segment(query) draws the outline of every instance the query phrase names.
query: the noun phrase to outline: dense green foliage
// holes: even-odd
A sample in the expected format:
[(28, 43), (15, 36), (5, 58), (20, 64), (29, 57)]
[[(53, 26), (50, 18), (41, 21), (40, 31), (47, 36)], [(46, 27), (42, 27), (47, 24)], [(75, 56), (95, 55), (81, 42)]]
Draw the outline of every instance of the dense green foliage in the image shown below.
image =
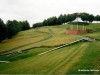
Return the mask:
[(19, 23), (21, 26), (21, 30), (26, 30), (30, 29), (30, 25), (29, 25), (28, 21), (20, 21)]
[[(49, 26), (60, 25), (64, 23), (67, 23), (72, 21), (78, 16), (80, 16), (81, 17), (83, 21), (91, 23), (94, 21), (100, 21), (100, 16), (99, 15), (95, 16), (92, 14), (87, 13), (83, 13), (77, 14), (79, 13), (72, 13), (74, 14), (69, 14), (65, 15), (67, 14), (62, 15), (62, 14), (58, 17), (56, 17), (56, 16), (45, 19), (43, 22), (39, 23), (37, 23), (33, 24), (33, 28), (45, 26)], [(87, 24), (87, 23), (86, 22), (86, 24)]]
[(7, 36), (7, 28), (3, 21), (0, 19), (0, 42), (6, 38)]
[(19, 23), (18, 22), (14, 20), (15, 21), (9, 21), (6, 23), (8, 30), (8, 36), (6, 37), (11, 38), (12, 38), (12, 36), (16, 35), (20, 30)]
[(44, 26), (43, 25), (43, 23), (39, 22), (40, 23), (35, 23), (33, 26), (33, 28), (40, 27)]
[(94, 19), (96, 21), (100, 21), (100, 15), (96, 15)]
[(30, 26), (28, 22), (27, 21), (19, 22), (15, 20), (11, 21), (9, 19), (5, 25), (2, 19), (0, 19), (0, 42), (3, 40), (8, 38), (9, 39), (10, 39), (14, 36), (20, 31), (30, 29)]

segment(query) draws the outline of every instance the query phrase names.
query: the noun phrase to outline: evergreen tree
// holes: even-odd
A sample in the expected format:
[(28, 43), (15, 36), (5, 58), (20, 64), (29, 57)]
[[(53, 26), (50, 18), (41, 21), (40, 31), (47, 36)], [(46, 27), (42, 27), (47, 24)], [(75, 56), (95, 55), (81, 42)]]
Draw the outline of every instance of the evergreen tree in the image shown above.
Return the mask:
[(68, 14), (67, 17), (67, 22), (69, 22), (73, 20), (73, 18), (71, 14)]
[(57, 22), (57, 24), (62, 24), (64, 20), (64, 18), (62, 14), (58, 17)]
[(27, 20), (25, 21), (20, 22), (21, 28), (22, 30), (26, 30), (30, 29), (30, 26)]
[(17, 31), (17, 34), (20, 30), (21, 32), (21, 26), (19, 22), (15, 20), (12, 21), (12, 22), (14, 25)]
[(8, 20), (6, 24), (8, 29), (8, 38), (11, 39), (12, 37), (13, 36), (17, 34), (18, 32), (17, 28), (16, 27), (16, 26), (13, 21)]
[(6, 38), (8, 37), (6, 36), (7, 34), (7, 28), (2, 19), (0, 19), (0, 42)]
[(43, 23), (39, 22), (41, 23), (37, 23), (33, 24), (33, 28), (42, 27), (43, 25)]

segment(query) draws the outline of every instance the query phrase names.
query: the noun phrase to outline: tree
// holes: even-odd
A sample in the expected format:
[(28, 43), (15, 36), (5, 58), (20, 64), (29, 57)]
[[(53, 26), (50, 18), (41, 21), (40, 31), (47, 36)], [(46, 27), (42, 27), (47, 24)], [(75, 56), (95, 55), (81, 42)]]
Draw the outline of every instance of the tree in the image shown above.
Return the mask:
[(66, 23), (67, 21), (67, 15), (65, 13), (63, 16), (63, 23)]
[(92, 23), (94, 19), (94, 17), (91, 13), (89, 16), (89, 22)]
[(48, 19), (48, 25), (53, 26), (51, 25), (56, 25), (57, 19), (56, 17), (52, 17)]
[(46, 18), (43, 22), (43, 26), (47, 26), (48, 24), (47, 19)]
[(100, 16), (98, 15), (97, 14), (94, 18), (94, 20), (98, 22), (99, 20), (100, 22)]
[(62, 24), (64, 20), (64, 18), (62, 14), (58, 17), (57, 22), (57, 24)]
[(50, 18), (44, 20), (43, 23), (44, 26), (50, 26), (58, 24), (57, 23), (57, 17), (55, 15), (54, 17), (50, 17)]
[(40, 22), (38, 23), (33, 24), (33, 28), (42, 27), (43, 25), (44, 24)]
[(83, 21), (87, 21), (85, 22), (89, 21), (89, 14), (87, 13), (80, 13), (80, 15)]
[(30, 29), (30, 26), (27, 20), (25, 21), (21, 21), (19, 22), (21, 26), (22, 31), (23, 30), (26, 30)]
[(67, 22), (69, 22), (73, 20), (73, 18), (71, 14), (68, 14), (67, 17)]
[(79, 16), (80, 17), (81, 17), (83, 21), (85, 21), (84, 25), (85, 24), (90, 24), (88, 22), (92, 23), (94, 20), (99, 21), (100, 21), (100, 16), (98, 15), (94, 17), (94, 15), (92, 14), (87, 13), (83, 12), (84, 13), (77, 13), (69, 14), (65, 15), (67, 14), (62, 15), (62, 14), (57, 18), (56, 16), (45, 19), (43, 22), (39, 23), (32, 24), (35, 25), (32, 27), (37, 27), (46, 26), (59, 25), (64, 24), (62, 23), (73, 22), (71, 21), (75, 20), (75, 18)]
[(15, 22), (14, 24), (15, 21), (12, 21), (8, 20), (6, 24), (8, 29), (8, 38), (11, 39), (12, 37), (13, 36), (17, 34), (18, 32)]
[(20, 30), (21, 32), (21, 26), (19, 22), (15, 20), (12, 21), (12, 22), (14, 25), (17, 31), (17, 34)]
[(6, 38), (7, 36), (7, 28), (2, 19), (0, 19), (0, 42)]

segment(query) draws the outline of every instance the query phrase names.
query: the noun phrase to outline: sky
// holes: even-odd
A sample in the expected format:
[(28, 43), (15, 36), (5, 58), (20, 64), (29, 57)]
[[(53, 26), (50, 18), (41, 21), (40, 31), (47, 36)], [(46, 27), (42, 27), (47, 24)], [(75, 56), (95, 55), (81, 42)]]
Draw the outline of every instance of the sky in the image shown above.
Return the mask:
[(91, 14), (98, 15), (96, 14), (100, 15), (100, 0), (0, 0), (0, 18), (3, 19), (6, 24), (7, 19), (8, 20), (17, 20), (19, 21), (28, 20), (28, 22), (32, 25), (34, 23), (38, 22), (42, 22), (43, 20), (53, 16), (59, 16), (61, 14), (65, 14), (79, 12), (86, 12)]

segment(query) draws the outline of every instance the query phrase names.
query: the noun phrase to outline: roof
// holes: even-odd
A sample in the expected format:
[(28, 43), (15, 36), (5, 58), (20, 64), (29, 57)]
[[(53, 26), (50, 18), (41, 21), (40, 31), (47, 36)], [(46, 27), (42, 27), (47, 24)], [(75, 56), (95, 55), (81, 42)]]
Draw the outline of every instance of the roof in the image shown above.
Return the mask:
[(75, 17), (77, 18), (73, 21), (71, 22), (85, 22), (79, 17)]

